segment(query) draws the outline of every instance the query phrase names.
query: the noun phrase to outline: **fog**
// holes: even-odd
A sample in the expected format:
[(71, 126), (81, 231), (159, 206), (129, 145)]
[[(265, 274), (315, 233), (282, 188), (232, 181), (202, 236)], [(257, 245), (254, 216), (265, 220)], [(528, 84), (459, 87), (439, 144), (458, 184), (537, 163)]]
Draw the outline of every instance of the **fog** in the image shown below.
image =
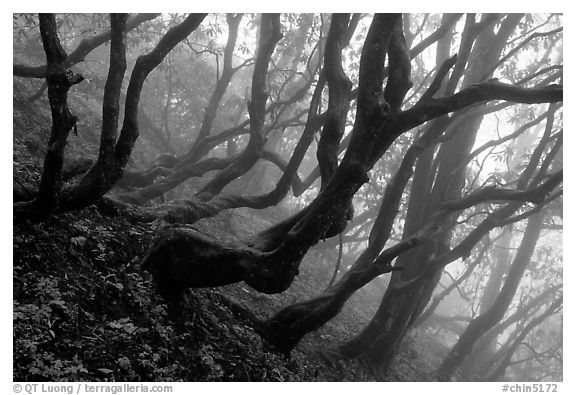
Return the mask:
[[(13, 14), (14, 342), (14, 381), (131, 381), (563, 381), (562, 277), (563, 253), (563, 16), (554, 14), (283, 14)], [(97, 336), (100, 346), (117, 354), (108, 358), (77, 351), (71, 344)]]

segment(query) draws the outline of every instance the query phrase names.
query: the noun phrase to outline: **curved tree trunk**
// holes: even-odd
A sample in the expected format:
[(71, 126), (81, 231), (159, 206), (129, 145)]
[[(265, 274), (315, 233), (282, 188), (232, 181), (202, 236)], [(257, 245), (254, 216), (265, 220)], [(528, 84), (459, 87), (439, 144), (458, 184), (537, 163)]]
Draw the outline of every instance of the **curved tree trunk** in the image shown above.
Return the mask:
[[(281, 292), (289, 287), (298, 271), (299, 263), (310, 247), (331, 234), (329, 230), (345, 216), (355, 192), (367, 181), (367, 173), (400, 134), (427, 121), (476, 103), (503, 96), (511, 100), (524, 102), (561, 100), (561, 90), (553, 87), (540, 90), (516, 88), (495, 82), (473, 85), (454, 95), (438, 99), (432, 98), (455, 59), (449, 61), (432, 84), (425, 99), (409, 110), (401, 111), (402, 96), (397, 92), (406, 92), (410, 87), (407, 50), (403, 48), (398, 15), (382, 14), (374, 17), (362, 52), (356, 118), (349, 145), (344, 157), (326, 186), (307, 208), (238, 246), (225, 245), (202, 236), (188, 227), (176, 226), (166, 227), (156, 238), (143, 264), (166, 289), (209, 286), (239, 281), (243, 281), (260, 292), (271, 293)], [(381, 247), (367, 254), (366, 263), (358, 263), (357, 271), (353, 270), (333, 287), (328, 290), (330, 294), (283, 311), (263, 325), (262, 333), (281, 349), (291, 349), (304, 334), (318, 327), (334, 316), (351, 293), (378, 274), (391, 270), (391, 261), (400, 254), (428, 240), (449, 214), (471, 206), (465, 206), (482, 195), (491, 195), (488, 190), (466, 200), (458, 201), (441, 210), (421, 229), (424, 219), (417, 224), (402, 242), (378, 255)], [(466, 255), (487, 232), (516, 210), (516, 208), (494, 213), (482, 228), (469, 236), (457, 251), (452, 251), (425, 272), (434, 271), (445, 263)], [(385, 53), (390, 56), (391, 76), (383, 90)], [(425, 133), (433, 140), (444, 130), (445, 120), (441, 118), (431, 133)], [(398, 292), (411, 292), (411, 281), (398, 281)], [(209, 263), (198, 260), (194, 256), (208, 256)], [(511, 195), (498, 193), (497, 199), (505, 200)], [(221, 271), (212, 266), (221, 264), (228, 269)], [(556, 177), (549, 186), (554, 187), (561, 180)], [(419, 311), (423, 306), (419, 302), (413, 309)], [(404, 187), (395, 191), (401, 196)], [(433, 273), (418, 280), (434, 277)], [(411, 275), (419, 274), (422, 270), (415, 270)], [(426, 292), (433, 291), (424, 285)], [(385, 220), (393, 221), (393, 215)]]
[(389, 266), (381, 266), (375, 265), (373, 252), (368, 251), (362, 254), (357, 260), (351, 269), (347, 271), (337, 283), (327, 289), (319, 296), (304, 302), (293, 304), (283, 309), (261, 325), (260, 334), (278, 350), (286, 353), (291, 351), (305, 335), (316, 330), (339, 314), (347, 300), (360, 288), (379, 275), (394, 270)]
[(62, 191), (62, 170), (64, 149), (70, 129), (75, 126), (76, 119), (69, 111), (67, 101), (67, 92), (72, 85), (81, 81), (82, 77), (65, 70), (64, 65), (71, 61), (59, 43), (54, 16), (46, 15), (40, 17), (43, 27), (43, 39), (46, 49), (48, 64), (48, 86), (52, 112), (52, 134), (37, 198), (30, 202), (15, 203), (14, 208), (15, 219), (43, 220), (56, 211), (62, 212), (86, 207), (96, 201), (112, 188), (121, 177), (138, 135), (137, 115), (139, 99), (143, 84), (148, 75), (177, 43), (184, 39), (201, 23), (206, 15), (200, 14), (191, 14), (185, 21), (169, 30), (151, 52), (138, 58), (131, 77), (126, 96), (124, 124), (118, 137), (119, 100), (123, 76), (126, 67), (125, 48), (126, 14), (112, 14), (111, 19), (111, 31), (106, 37), (111, 36), (110, 65), (103, 102), (103, 114), (102, 131), (98, 159), (76, 184)]
[[(213, 122), (216, 116), (221, 101), (234, 73), (244, 66), (246, 62), (237, 67), (232, 67), (233, 51), (237, 36), (237, 31), (242, 14), (238, 14), (233, 17), (230, 13), (227, 17), (230, 28), (228, 39), (224, 52), (224, 66), (221, 75), (218, 79), (211, 98), (206, 109), (198, 135), (189, 151), (181, 157), (177, 164), (169, 174), (161, 180), (138, 190), (120, 195), (122, 199), (133, 204), (141, 205), (154, 198), (162, 195), (190, 178), (202, 176), (209, 170), (222, 170), (218, 181), (205, 186), (205, 190), (197, 195), (204, 201), (216, 195), (229, 183), (248, 172), (256, 164), (258, 160), (263, 158), (265, 139), (258, 140), (251, 136), (252, 143), (240, 154), (220, 160), (217, 167), (209, 168), (205, 166), (206, 160), (202, 160), (215, 146), (235, 136), (247, 133), (246, 129), (252, 121), (250, 119), (217, 134), (211, 135)], [(285, 100), (272, 103), (263, 111), (265, 115), (272, 114), (279, 109), (283, 111), (290, 105), (304, 98), (312, 84), (317, 68), (310, 67), (314, 70), (307, 69), (304, 76), (290, 85), (290, 96)], [(276, 120), (275, 127), (281, 128), (283, 121)], [(266, 137), (267, 132), (261, 130), (262, 137)], [(267, 69), (258, 71), (268, 75)], [(316, 123), (310, 116), (307, 121)]]
[[(502, 289), (488, 310), (474, 319), (460, 337), (458, 341), (438, 371), (438, 380), (448, 380), (455, 370), (471, 352), (475, 343), (503, 317), (510, 304), (522, 275), (528, 264), (542, 227), (543, 214), (539, 212), (529, 217), (524, 237), (514, 260)], [(556, 106), (550, 105), (547, 114), (547, 122), (543, 137), (535, 149), (529, 162), (518, 182), (518, 188), (523, 189), (543, 178), (558, 153), (559, 141), (554, 145), (543, 159), (539, 169), (537, 167), (546, 147), (550, 141), (549, 137), (552, 131)], [(532, 173), (534, 178), (530, 180)]]
[(448, 295), (468, 278), (472, 274), (474, 270), (482, 261), (486, 252), (491, 246), (492, 241), (488, 241), (480, 251), (475, 259), (458, 278), (454, 281), (441, 292), (435, 296), (423, 312), (414, 322), (413, 327), (416, 328), (425, 323), (427, 319), (433, 315), (436, 309), (442, 301)]
[[(396, 266), (403, 267), (402, 271), (393, 274), (388, 288), (374, 317), (367, 327), (354, 338), (339, 348), (340, 354), (346, 358), (364, 356), (377, 376), (385, 374), (407, 331), (423, 310), (430, 299), (443, 270), (440, 266), (425, 279), (419, 276), (431, 256), (440, 255), (445, 252), (451, 237), (450, 232), (446, 232), (440, 237), (417, 250), (405, 254), (399, 258)], [(467, 121), (460, 123), (461, 131), (441, 147), (439, 154), (438, 169), (434, 185), (428, 186), (429, 180), (435, 179), (428, 172), (433, 168), (430, 156), (418, 163), (422, 171), (416, 170), (403, 234), (411, 234), (425, 222), (428, 215), (445, 199), (457, 199), (461, 196), (465, 173), (462, 168), (456, 173), (452, 173), (471, 151), (479, 127), (482, 121), (482, 115), (465, 116)], [(508, 37), (522, 16), (518, 15), (505, 20), (497, 35), (490, 29), (478, 30), (473, 18), (467, 18), (468, 29), (463, 36), (458, 61), (446, 88), (448, 95), (455, 89), (457, 81), (463, 71), (469, 51), (471, 62), (462, 86), (469, 86), (477, 82), (498, 59)], [(444, 226), (449, 227), (457, 219), (453, 216), (446, 216)], [(438, 65), (446, 58), (447, 54), (440, 51), (438, 55)], [(448, 50), (449, 46), (439, 45), (439, 49)], [(402, 282), (408, 282), (408, 286), (398, 287)], [(484, 19), (493, 19), (490, 15)]]
[(14, 207), (14, 219), (18, 221), (28, 219), (35, 222), (46, 220), (57, 209), (63, 182), (64, 151), (69, 133), (76, 125), (77, 117), (72, 114), (68, 106), (68, 91), (74, 85), (80, 83), (84, 79), (81, 75), (75, 74), (66, 68), (67, 55), (61, 44), (58, 36), (56, 20), (54, 14), (40, 14), (39, 18), (42, 41), (47, 60), (46, 70), (44, 75), (46, 79), (48, 88), (48, 95), (52, 118), (52, 126), (39, 187), (34, 199), (28, 202), (16, 203)]
[[(390, 38), (397, 15), (383, 15), (376, 18), (367, 37), (377, 45), (366, 45), (361, 62), (362, 69), (367, 71), (361, 76), (360, 87), (364, 91), (363, 98), (358, 100), (358, 113), (351, 145), (356, 145), (358, 149), (348, 150), (342, 162), (325, 188), (309, 206), (298, 214), (256, 237), (255, 242), (248, 244), (257, 245), (260, 252), (254, 255), (252, 261), (247, 262), (242, 249), (238, 249), (238, 258), (231, 261), (240, 266), (237, 271), (244, 273), (243, 281), (261, 292), (281, 292), (289, 286), (297, 273), (299, 264), (308, 249), (324, 237), (339, 233), (342, 229), (334, 228), (333, 224), (344, 224), (354, 193), (367, 181), (367, 173), (377, 159), (403, 130), (401, 125), (395, 125), (383, 119), (377, 98), (382, 92), (384, 55), (387, 51), (386, 44)], [(168, 229), (162, 236), (157, 238), (143, 265), (158, 273), (176, 268), (164, 255), (170, 251), (162, 239), (171, 237)], [(383, 139), (376, 147), (372, 141), (372, 136), (382, 129)], [(407, 80), (398, 79), (393, 82), (400, 90), (407, 91)], [(261, 128), (263, 120), (254, 119), (251, 128)], [(379, 152), (378, 157), (372, 158), (364, 153), (368, 150)], [(195, 236), (188, 234), (189, 242), (194, 243)], [(263, 80), (266, 74), (259, 76), (255, 71), (255, 77)], [(264, 114), (255, 112), (254, 102), (251, 115)], [(226, 247), (221, 252), (226, 255)], [(181, 232), (177, 235), (182, 238)]]
[[(379, 249), (388, 237), (393, 217), (387, 215), (390, 206), (384, 203), (394, 202), (393, 198), (389, 200), (384, 199), (377, 219), (371, 234), (371, 244), (338, 283), (325, 291), (319, 296), (310, 300), (286, 307), (267, 321), (258, 323), (258, 331), (278, 349), (284, 352), (290, 352), (304, 335), (316, 329), (338, 314), (346, 301), (354, 292), (382, 273), (400, 269), (391, 265), (392, 260), (401, 254), (427, 242), (438, 228), (438, 224), (455, 210), (460, 210), (477, 203), (480, 194), (488, 198), (494, 190), (490, 189), (473, 193), (459, 201), (444, 203), (442, 207), (420, 231), (392, 247), (388, 248), (378, 255)], [(413, 280), (396, 282), (394, 292), (400, 296), (402, 301), (417, 299), (417, 292), (427, 292), (426, 284), (432, 274), (438, 273), (438, 269), (460, 258), (468, 256), (472, 248), (490, 231), (502, 223), (509, 223), (509, 218), (521, 206), (515, 202), (509, 204), (494, 212), (487, 218), (459, 244), (450, 251), (429, 261), (428, 266)], [(378, 325), (369, 325), (365, 330), (366, 336), (359, 341), (348, 345), (348, 349), (342, 348), (332, 354), (341, 356), (344, 351), (348, 356), (360, 351), (369, 349), (373, 339), (370, 335), (378, 334)], [(533, 192), (517, 192), (518, 197), (531, 195), (535, 201), (540, 201), (555, 188), (561, 180), (561, 173), (557, 173), (555, 177), (544, 183)], [(493, 195), (491, 200), (500, 201), (507, 196), (512, 197), (508, 191), (497, 196)], [(410, 314), (410, 310), (401, 310), (405, 305), (400, 304), (396, 314)], [(396, 193), (402, 189), (391, 189)], [(387, 192), (385, 196), (392, 196)]]
[[(234, 136), (247, 133), (246, 128), (249, 122), (248, 120), (234, 127), (227, 129), (215, 135), (205, 137), (196, 141), (192, 149), (180, 160), (178, 165), (164, 178), (138, 190), (123, 194), (119, 197), (130, 203), (140, 205), (150, 200), (160, 196), (189, 178), (202, 176), (209, 170), (222, 170), (230, 164), (219, 163), (217, 167), (210, 168), (206, 166), (206, 161), (199, 160), (217, 145)], [(313, 79), (308, 66), (305, 74), (297, 81), (288, 88), (290, 94), (287, 100), (270, 104), (266, 111), (267, 115), (272, 113), (282, 106), (290, 104), (302, 99), (306, 93)], [(450, 14), (445, 19), (440, 27), (429, 36), (424, 39), (409, 52), (410, 59), (415, 57), (446, 34), (449, 29), (453, 27), (459, 18), (460, 14)], [(320, 175), (320, 170), (318, 166), (303, 183), (297, 183), (293, 186), (294, 196), (299, 197)], [(343, 43), (347, 45), (362, 14), (354, 14), (351, 19), (347, 30), (342, 38)], [(315, 61), (323, 58), (323, 44), (309, 62), (309, 66), (320, 62)], [(295, 41), (303, 39), (302, 32), (309, 20), (305, 17), (306, 21), (300, 28), (300, 34), (296, 34)], [(319, 116), (323, 119), (311, 120), (309, 111), (308, 122), (324, 122), (326, 113)], [(342, 103), (340, 107), (348, 106), (349, 101), (357, 94), (357, 90), (349, 95), (347, 103)], [(347, 148), (346, 138), (340, 145), (340, 149)], [(315, 109), (316, 104), (312, 100), (310, 110)], [(218, 81), (218, 85), (222, 85), (223, 77)], [(202, 125), (201, 130), (209, 130)], [(319, 76), (319, 80), (323, 80), (324, 76)], [(330, 67), (334, 69), (338, 65), (334, 65)], [(342, 90), (337, 86), (337, 91)], [(214, 112), (206, 111), (211, 114)]]
[(199, 26), (207, 14), (191, 14), (183, 22), (169, 30), (161, 39), (150, 53), (140, 56), (136, 61), (127, 90), (123, 126), (118, 136), (119, 99), (123, 74), (126, 66), (125, 53), (125, 32), (118, 30), (112, 42), (110, 58), (111, 64), (106, 85), (106, 90), (103, 105), (103, 122), (99, 156), (95, 164), (82, 178), (77, 184), (63, 192), (59, 210), (65, 211), (83, 208), (94, 202), (107, 192), (121, 179), (123, 172), (139, 134), (138, 127), (138, 106), (143, 85), (147, 77), (162, 61), (171, 50), (175, 46)]

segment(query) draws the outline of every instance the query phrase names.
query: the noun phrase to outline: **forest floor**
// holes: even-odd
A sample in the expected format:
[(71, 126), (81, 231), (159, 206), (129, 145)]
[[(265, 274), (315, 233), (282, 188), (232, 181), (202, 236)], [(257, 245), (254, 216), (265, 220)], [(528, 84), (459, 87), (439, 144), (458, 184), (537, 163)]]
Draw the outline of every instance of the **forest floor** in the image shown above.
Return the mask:
[[(171, 309), (157, 292), (149, 275), (137, 268), (153, 237), (154, 225), (133, 222), (101, 205), (95, 205), (81, 211), (58, 215), (41, 224), (21, 223), (13, 227), (13, 380), (18, 381), (370, 381), (374, 379), (361, 361), (334, 362), (325, 359), (321, 351), (353, 337), (369, 322), (377, 306), (376, 292), (383, 292), (383, 286), (374, 285), (357, 293), (338, 317), (316, 332), (306, 336), (289, 358), (272, 352), (250, 326), (230, 311), (223, 300), (223, 296), (239, 302), (262, 318), (270, 317), (283, 306), (315, 296), (324, 289), (331, 274), (310, 259), (303, 262), (300, 274), (291, 289), (279, 295), (262, 295), (241, 284), (213, 289), (188, 290), (178, 312)], [(50, 124), (48, 108), (26, 102), (22, 85), (14, 84), (14, 175), (16, 182), (34, 184), (38, 179), (43, 153), (43, 146)], [(423, 335), (405, 340), (386, 381), (427, 381), (447, 350), (443, 345), (430, 337)], [(218, 237), (233, 237), (247, 231), (253, 231), (266, 220), (239, 210), (197, 224), (201, 229)], [(94, 150), (96, 118), (87, 111), (76, 110), (92, 134), (70, 149), (72, 155), (87, 155)]]

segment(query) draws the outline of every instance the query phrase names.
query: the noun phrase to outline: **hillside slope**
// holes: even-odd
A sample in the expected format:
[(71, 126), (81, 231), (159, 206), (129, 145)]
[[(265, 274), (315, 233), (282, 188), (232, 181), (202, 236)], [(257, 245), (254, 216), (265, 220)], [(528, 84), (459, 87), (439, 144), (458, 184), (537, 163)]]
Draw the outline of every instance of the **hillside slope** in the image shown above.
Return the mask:
[[(333, 362), (325, 360), (320, 350), (352, 337), (370, 320), (376, 306), (375, 292), (384, 292), (376, 286), (360, 291), (347, 305), (341, 315), (317, 332), (306, 337), (290, 358), (271, 352), (252, 328), (226, 308), (223, 297), (234, 299), (264, 319), (285, 305), (310, 298), (322, 290), (331, 274), (332, 267), (321, 267), (312, 259), (305, 261), (298, 279), (288, 291), (278, 295), (262, 295), (241, 284), (215, 289), (190, 290), (180, 306), (169, 306), (156, 292), (149, 275), (140, 271), (138, 265), (155, 231), (152, 224), (134, 223), (103, 205), (96, 204), (85, 210), (58, 215), (43, 224), (17, 224), (13, 230), (13, 303), (14, 381), (360, 381), (373, 380), (361, 362)], [(33, 103), (26, 100), (38, 88), (29, 82), (14, 81), (13, 154), (15, 183), (34, 185), (39, 178), (45, 141), (51, 124), (45, 98)], [(404, 345), (389, 380), (420, 381), (429, 379), (426, 373), (432, 371), (446, 350), (430, 339), (419, 337), (417, 342), (410, 340)], [(95, 154), (99, 123), (97, 101), (84, 95), (72, 93), (71, 99), (75, 112), (80, 117), (79, 136), (71, 135), (68, 158), (89, 157)], [(235, 233), (253, 232), (266, 219), (239, 210), (196, 224), (217, 237), (235, 237)]]

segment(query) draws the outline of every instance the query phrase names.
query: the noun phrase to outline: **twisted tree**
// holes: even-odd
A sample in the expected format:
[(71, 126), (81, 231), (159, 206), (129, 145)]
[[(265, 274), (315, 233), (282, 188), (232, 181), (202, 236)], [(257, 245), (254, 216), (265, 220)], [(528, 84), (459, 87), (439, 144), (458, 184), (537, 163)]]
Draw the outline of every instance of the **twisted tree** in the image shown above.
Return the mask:
[[(354, 198), (371, 177), (384, 183), (375, 170), (384, 156), (394, 152), (400, 159), (382, 189), (380, 205), (374, 219), (363, 251), (342, 277), (315, 298), (288, 306), (269, 318), (259, 318), (246, 311), (256, 330), (280, 351), (290, 352), (304, 336), (334, 318), (356, 291), (380, 275), (394, 271), (375, 317), (358, 336), (329, 351), (335, 358), (364, 358), (378, 376), (385, 374), (403, 338), (425, 310), (446, 264), (465, 260), (494, 229), (527, 220), (530, 224), (543, 216), (542, 210), (562, 194), (562, 169), (552, 166), (563, 144), (557, 115), (563, 96), (561, 65), (540, 61), (513, 78), (498, 70), (531, 42), (562, 33), (560, 28), (544, 34), (533, 34), (516, 44), (525, 34), (523, 14), (466, 14), (460, 39), (453, 45), (455, 24), (464, 16), (445, 13), (432, 33), (413, 46), (417, 34), (410, 31), (410, 15), (377, 14), (368, 19), (360, 15), (333, 14), (328, 29), (319, 26), (317, 42), (308, 46), (305, 60), (302, 41), (310, 40), (314, 17), (303, 18), (298, 33), (283, 39), (281, 14), (261, 14), (254, 58), (234, 64), (233, 56), (243, 15), (227, 15), (228, 39), (221, 55), (223, 60), (205, 111), (191, 144), (178, 155), (135, 174), (124, 171), (138, 137), (138, 107), (144, 81), (174, 47), (199, 27), (206, 15), (192, 14), (166, 32), (153, 49), (137, 59), (125, 95), (123, 127), (118, 131), (123, 78), (126, 68), (126, 32), (130, 27), (127, 15), (111, 15), (110, 59), (103, 103), (99, 156), (75, 184), (62, 187), (63, 153), (66, 139), (76, 120), (67, 107), (67, 92), (82, 79), (68, 70), (72, 57), (60, 47), (54, 15), (40, 15), (42, 38), (47, 57), (46, 76), (52, 113), (52, 134), (41, 180), (33, 200), (14, 203), (15, 219), (41, 221), (58, 212), (83, 208), (97, 201), (137, 211), (141, 220), (159, 220), (155, 238), (140, 266), (152, 273), (161, 293), (173, 299), (189, 287), (215, 287), (242, 282), (262, 293), (280, 293), (291, 286), (308, 251), (320, 241), (341, 234), (354, 216)], [(305, 207), (259, 233), (226, 243), (193, 227), (193, 223), (226, 210), (243, 207), (261, 209), (279, 204), (291, 191), (298, 197), (320, 178), (316, 196)], [(517, 176), (481, 179), (482, 165), (478, 158), (487, 158), (486, 152), (539, 125), (546, 118), (546, 127), (526, 162), (518, 163)], [(477, 146), (477, 137), (485, 116), (522, 104), (531, 104), (537, 113), (544, 102), (550, 107), (508, 135)], [(247, 119), (235, 115), (236, 124), (216, 131), (226, 92), (239, 70), (252, 65), (246, 103)], [(251, 171), (264, 158), (281, 169), (281, 175), (271, 191), (257, 195), (227, 192), (230, 185)], [(130, 204), (143, 205), (192, 178), (201, 177), (212, 171), (217, 172), (186, 198), (136, 209)], [(345, 53), (361, 21), (367, 29), (357, 64), (357, 82), (350, 77)], [(288, 149), (288, 160), (269, 148), (270, 137), (291, 127), (301, 135)], [(436, 43), (436, 67), (424, 77), (411, 71), (422, 64), (412, 60)], [(478, 337), (465, 335), (466, 346), (444, 365), (442, 377), (447, 379)], [(317, 136), (316, 149), (317, 166), (304, 180), (297, 174)], [(503, 318), (502, 306), (487, 324), (479, 324), (484, 332)], [(301, 47), (293, 59), (279, 49), (295, 43)], [(118, 184), (138, 189), (104, 196)], [(508, 303), (515, 294), (513, 282), (501, 298)], [(245, 145), (238, 153), (234, 142), (243, 135)], [(213, 154), (226, 142), (228, 156)], [(409, 143), (398, 149), (400, 138)]]

